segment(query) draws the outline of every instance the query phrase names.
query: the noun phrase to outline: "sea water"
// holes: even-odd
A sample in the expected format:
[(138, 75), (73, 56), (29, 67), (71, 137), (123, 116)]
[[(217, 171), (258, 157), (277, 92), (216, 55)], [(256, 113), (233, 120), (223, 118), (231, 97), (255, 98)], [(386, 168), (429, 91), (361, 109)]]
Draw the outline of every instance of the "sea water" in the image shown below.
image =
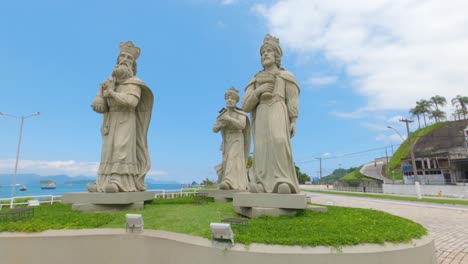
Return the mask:
[[(28, 189), (24, 191), (20, 191), (20, 185), (15, 186), (14, 197), (27, 196), (52, 195), (62, 195), (63, 193), (74, 192), (87, 192), (86, 183), (76, 183), (74, 184), (56, 184), (56, 189), (41, 189), (42, 184), (29, 184), (25, 187)], [(163, 190), (169, 191), (173, 191), (182, 189), (184, 185), (175, 183), (173, 184), (148, 184), (147, 190), (155, 190), (159, 193)], [(0, 198), (11, 198), (11, 186), (6, 186), (4, 185), (0, 187)]]

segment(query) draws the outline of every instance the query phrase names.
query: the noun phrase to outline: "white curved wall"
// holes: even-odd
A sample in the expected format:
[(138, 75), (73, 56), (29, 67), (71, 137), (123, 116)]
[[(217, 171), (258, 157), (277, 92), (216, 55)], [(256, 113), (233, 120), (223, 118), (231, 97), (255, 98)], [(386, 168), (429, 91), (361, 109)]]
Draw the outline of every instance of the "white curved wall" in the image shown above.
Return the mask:
[(253, 244), (247, 247), (239, 244), (226, 250), (217, 243), (213, 244), (207, 239), (187, 235), (155, 230), (146, 230), (142, 233), (127, 233), (121, 229), (90, 229), (86, 230), (51, 230), (39, 233), (26, 234), (22, 233), (0, 233), (0, 263), (30, 264), (73, 264), (78, 263), (95, 264), (134, 264), (158, 263), (165, 264), (199, 263), (208, 264), (232, 264), (236, 263), (275, 264), (311, 263), (318, 264), (354, 264), (392, 264), (396, 263), (429, 264), (435, 264), (435, 257), (433, 240), (427, 236), (422, 239), (416, 240), (409, 244), (364, 245), (352, 247), (345, 247), (339, 252), (329, 247), (270, 246), (272, 245)]

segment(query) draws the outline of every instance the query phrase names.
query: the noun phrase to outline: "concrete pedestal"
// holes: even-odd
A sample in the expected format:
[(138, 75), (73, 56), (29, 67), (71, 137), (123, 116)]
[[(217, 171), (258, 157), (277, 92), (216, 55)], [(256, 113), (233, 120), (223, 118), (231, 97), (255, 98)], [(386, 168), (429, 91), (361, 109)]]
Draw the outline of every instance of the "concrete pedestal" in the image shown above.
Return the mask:
[(244, 191), (236, 190), (229, 190), (211, 189), (203, 189), (199, 191), (199, 193), (204, 194), (208, 197), (214, 198), (215, 201), (225, 202), (234, 200), (233, 199), (233, 195), (237, 193), (243, 192)]
[(250, 218), (255, 218), (261, 216), (274, 216), (287, 215), (292, 216), (296, 214), (298, 210), (302, 210), (307, 208), (307, 198), (305, 194), (284, 194), (262, 193), (251, 193), (244, 192), (240, 193), (233, 194), (233, 205), (236, 212)]
[(89, 193), (85, 192), (77, 193), (66, 193), (62, 195), (62, 203), (68, 204), (72, 204), (72, 209), (78, 211), (109, 211), (132, 210), (136, 210), (143, 209), (144, 201), (155, 199), (155, 191), (146, 191), (144, 192), (131, 192), (109, 193)]

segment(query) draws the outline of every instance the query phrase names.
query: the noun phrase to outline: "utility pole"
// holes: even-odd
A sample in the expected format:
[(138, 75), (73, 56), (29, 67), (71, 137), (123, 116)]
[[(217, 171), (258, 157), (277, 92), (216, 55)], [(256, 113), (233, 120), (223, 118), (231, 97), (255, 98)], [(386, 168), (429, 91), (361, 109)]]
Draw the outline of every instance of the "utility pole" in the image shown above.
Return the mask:
[(389, 163), (389, 159), (388, 154), (387, 147), (385, 148), (386, 156), (386, 163), (388, 164)]
[(321, 184), (322, 174), (322, 157), (320, 157), (320, 182)]
[(414, 150), (413, 148), (415, 146), (412, 144), (410, 134), (409, 127), (409, 123), (415, 122), (414, 121), (402, 118), (398, 121), (403, 122), (406, 124), (408, 145), (409, 145), (411, 158), (412, 162), (412, 167), (414, 178), (415, 183), (418, 182), (419, 182), (419, 177), (417, 173), (416, 162), (415, 163)]

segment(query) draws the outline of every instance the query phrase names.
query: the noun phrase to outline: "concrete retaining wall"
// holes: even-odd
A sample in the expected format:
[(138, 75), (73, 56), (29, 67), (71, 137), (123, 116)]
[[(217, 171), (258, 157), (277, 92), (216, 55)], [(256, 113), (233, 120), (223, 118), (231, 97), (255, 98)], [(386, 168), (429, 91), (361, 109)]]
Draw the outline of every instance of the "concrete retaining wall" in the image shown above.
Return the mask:
[[(457, 198), (464, 199), (468, 199), (468, 186), (446, 185), (420, 185), (422, 196), (438, 196), (439, 191), (442, 191), (442, 196), (447, 197)], [(383, 193), (392, 194), (404, 195), (417, 196), (416, 192), (415, 185), (409, 185), (387, 184), (383, 184)]]
[(320, 264), (332, 263), (337, 264), (373, 264), (377, 263), (384, 264), (404, 263), (419, 264), (435, 264), (434, 244), (432, 239), (427, 236), (408, 244), (364, 245), (349, 247), (345, 247), (339, 252), (329, 247), (274, 246), (258, 244), (253, 244), (248, 247), (238, 244), (231, 248), (226, 249), (218, 243), (213, 244), (210, 240), (187, 235), (155, 230), (147, 230), (140, 234), (125, 233), (123, 229), (95, 229), (91, 230), (52, 230), (44, 232), (31, 234), (13, 233), (0, 233), (0, 263), (33, 264), (60, 264), (64, 263), (73, 264), (83, 263), (90, 264), (100, 264), (104, 263), (121, 264), (136, 263), (140, 264), (153, 263), (176, 264), (193, 263), (216, 264), (252, 263), (259, 264), (309, 263)]

